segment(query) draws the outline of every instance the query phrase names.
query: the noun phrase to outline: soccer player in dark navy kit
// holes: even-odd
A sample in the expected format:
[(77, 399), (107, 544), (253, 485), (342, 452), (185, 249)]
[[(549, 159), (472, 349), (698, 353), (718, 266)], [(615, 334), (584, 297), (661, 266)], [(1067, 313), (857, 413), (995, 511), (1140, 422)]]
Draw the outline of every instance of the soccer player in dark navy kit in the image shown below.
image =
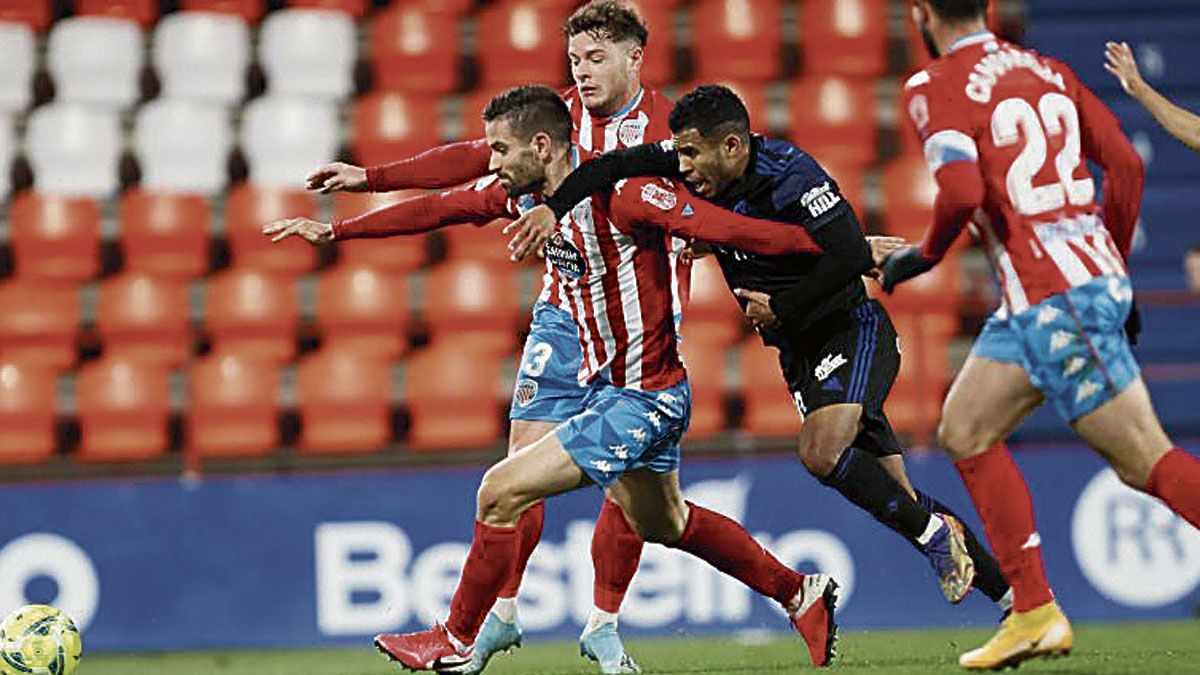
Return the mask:
[(1008, 586), (990, 554), (944, 505), (912, 489), (905, 474), (900, 444), (882, 408), (897, 374), (900, 358), (897, 335), (883, 306), (868, 297), (862, 277), (875, 266), (871, 249), (853, 212), (833, 180), (814, 159), (790, 143), (751, 134), (748, 111), (729, 88), (704, 85), (681, 98), (669, 117), (673, 140), (610, 153), (581, 166), (542, 207), (515, 224), (519, 230), (513, 244), (518, 256), (540, 247), (545, 223), (553, 223), (589, 194), (632, 176), (653, 175), (683, 179), (694, 192), (734, 212), (804, 226), (825, 253), (770, 256), (720, 246), (712, 248), (727, 282), (767, 345), (779, 348), (781, 369), (804, 422), (800, 435), (799, 454), (808, 471), (910, 541), (930, 559), (947, 600), (958, 604), (975, 584), (1006, 610)]

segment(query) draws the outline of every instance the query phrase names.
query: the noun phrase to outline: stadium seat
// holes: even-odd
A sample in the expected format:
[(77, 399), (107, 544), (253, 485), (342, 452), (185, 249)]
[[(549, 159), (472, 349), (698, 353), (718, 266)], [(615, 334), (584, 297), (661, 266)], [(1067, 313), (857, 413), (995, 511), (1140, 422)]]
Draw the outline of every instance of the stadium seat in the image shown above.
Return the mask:
[(442, 346), (457, 345), (460, 349), (498, 354), (510, 353), (515, 347), (517, 323), (520, 312), (516, 286), (512, 271), (478, 263), (448, 261), (431, 270), (426, 279), (422, 314), (428, 323), (432, 340)]
[(188, 11), (216, 13), (236, 16), (249, 23), (255, 23), (261, 18), (265, 10), (266, 0), (181, 0), (181, 9)]
[(339, 141), (337, 110), (333, 104), (300, 97), (265, 96), (253, 100), (245, 107), (240, 136), (240, 144), (246, 156), (251, 180), (262, 185), (288, 187), (302, 185), (304, 179), (314, 168), (333, 160), (337, 153)]
[(408, 157), (430, 148), (442, 135), (439, 129), (439, 115), (436, 101), (425, 95), (408, 95), (395, 92), (378, 91), (357, 99), (353, 105), (352, 120), (353, 136), (351, 150), (358, 164), (365, 166), (377, 166)]
[(453, 347), (441, 348), (435, 345), (416, 353), (405, 362), (403, 399), (410, 413), (411, 425), (405, 443), (408, 448), (419, 451), (434, 451), (478, 449), (496, 442), (502, 437), (501, 413), (497, 398), (499, 383), (499, 363), (494, 357), (473, 353), (465, 354)]
[(37, 58), (34, 32), (30, 26), (0, 21), (0, 52), (5, 55), (5, 67), (0, 70), (0, 112), (11, 113), (24, 111), (32, 101), (33, 81)]
[(259, 269), (275, 274), (293, 277), (310, 271), (316, 263), (316, 249), (299, 237), (292, 237), (280, 242), (273, 242), (262, 234), (262, 227), (275, 220), (294, 217), (316, 218), (316, 203), (312, 194), (298, 189), (282, 189), (243, 183), (230, 190), (226, 202), (225, 234), (229, 244), (234, 266), (244, 268)]
[(4, 431), (0, 436), (0, 465), (31, 464), (44, 461), (53, 455), (55, 448), (55, 423), (57, 392), (56, 375), (54, 371), (0, 355), (0, 426)]
[(680, 344), (681, 355), (689, 377), (692, 395), (691, 418), (686, 436), (686, 440), (703, 440), (712, 438), (725, 429), (724, 396), (726, 362), (725, 355), (725, 343), (710, 342), (703, 339), (695, 339), (685, 327), (683, 340)]
[(715, 257), (707, 256), (695, 261), (692, 268), (690, 297), (687, 305), (684, 309), (683, 332), (686, 340), (700, 341), (711, 346), (723, 348), (734, 343), (743, 330), (743, 315), (739, 305), (728, 288)]
[(26, 152), (34, 173), (34, 184), (38, 190), (52, 194), (103, 197), (109, 197), (118, 187), (118, 165), (121, 149), (121, 133), (119, 119), (115, 112), (98, 110), (76, 103), (52, 103), (34, 109), (29, 117), (26, 139)]
[(76, 15), (93, 16), (102, 16), (135, 21), (144, 29), (150, 29), (158, 18), (159, 4), (158, 0), (75, 0), (75, 11)]
[[(389, 274), (404, 274), (420, 268), (425, 259), (426, 235), (338, 241), (339, 260), (344, 264), (368, 266)], [(334, 212), (337, 217), (348, 218), (382, 207), (401, 199), (422, 194), (417, 190), (388, 193), (337, 193), (334, 202)]]
[(898, 311), (932, 311), (957, 313), (961, 301), (964, 282), (960, 259), (952, 250), (936, 267), (896, 287), (894, 293), (883, 300), (890, 310), (894, 308)]
[(110, 357), (118, 357), (170, 369), (177, 367), (191, 354), (192, 340), (187, 291), (185, 284), (177, 281), (160, 279), (140, 273), (125, 273), (105, 280), (99, 287), (96, 315), (96, 327), (103, 343), (103, 353)]
[(826, 158), (837, 161), (842, 166), (866, 167), (874, 161), (876, 153), (875, 103), (871, 80), (853, 80), (836, 76), (813, 76), (796, 81), (790, 91), (790, 125), (793, 141), (822, 163)]
[(782, 0), (701, 0), (694, 5), (692, 16), (693, 44), (697, 46), (693, 51), (698, 79), (708, 81), (732, 78), (740, 81), (764, 83), (779, 76), (781, 61), (782, 31), (780, 17)]
[(105, 357), (81, 367), (76, 380), (77, 414), (81, 429), (81, 441), (78, 458), (84, 461), (143, 461), (156, 459), (164, 455), (168, 446), (167, 428), (170, 409), (170, 397), (168, 373), (159, 367), (125, 359)]
[(205, 325), (212, 338), (214, 353), (236, 353), (276, 363), (284, 363), (295, 355), (295, 334), (298, 318), (298, 299), (293, 282), (258, 271), (233, 269), (213, 277), (208, 283), (205, 300)]
[(0, 112), (0, 201), (7, 201), (12, 188), (11, 175), (12, 162), (18, 151), (18, 143), (13, 128), (13, 121), (6, 115)]
[(79, 16), (61, 20), (51, 28), (47, 52), (47, 63), (55, 84), (57, 101), (76, 102), (115, 108), (132, 106), (140, 97), (140, 76), (143, 63), (143, 42), (141, 30), (137, 23), (129, 20), (90, 16)]
[(210, 206), (203, 196), (131, 189), (122, 194), (119, 210), (119, 239), (124, 255), (124, 268), (129, 271), (144, 273), (164, 279), (183, 281), (202, 276), (208, 267), (208, 253), (210, 218)]
[(481, 11), (477, 41), (479, 62), (483, 85), (493, 87), (504, 87), (539, 82), (553, 87), (564, 82), (567, 73), (566, 58), (559, 28), (565, 15), (563, 3), (543, 0), (512, 0), (492, 4)]
[(937, 191), (936, 183), (930, 173), (923, 157), (914, 155), (899, 158), (886, 166), (883, 175), (884, 210), (887, 234), (904, 237), (912, 241), (919, 241), (932, 222), (933, 206)]
[[(230, 106), (239, 103), (246, 94), (247, 72), (251, 58), (251, 38), (247, 23), (234, 15), (204, 12), (177, 12), (165, 16), (156, 28), (153, 44), (153, 59), (160, 77), (163, 97), (193, 100)], [(221, 45), (221, 49), (213, 49), (213, 45)]]
[(459, 13), (438, 7), (415, 6), (409, 3), (399, 3), (382, 10), (371, 20), (367, 50), (374, 75), (375, 86), (378, 90), (430, 94), (445, 94), (455, 90), (458, 82), (458, 67), (461, 54), (459, 35)]
[(73, 285), (94, 277), (99, 270), (100, 228), (100, 206), (96, 201), (84, 198), (59, 197), (27, 191), (16, 196), (11, 207), (11, 243), (16, 264), (16, 277)]
[(486, 264), (511, 266), (511, 254), (507, 246), (511, 235), (503, 235), (503, 228), (512, 221), (508, 219), (498, 219), (481, 227), (465, 224), (447, 228), (442, 231), (448, 246), (448, 256), (457, 261), (472, 261)]
[(81, 302), (75, 287), (49, 286), (15, 280), (0, 283), (0, 357), (59, 372), (67, 369), (76, 361), (76, 336), (81, 322)]
[(674, 13), (678, 3), (674, 0), (627, 0), (625, 4), (633, 7), (640, 16), (649, 33), (650, 37), (644, 53), (641, 75), (642, 82), (657, 87), (673, 82), (676, 44), (674, 37)]
[(35, 31), (44, 32), (49, 26), (52, 19), (51, 0), (0, 0), (0, 22), (25, 24)]
[(320, 9), (340, 12), (348, 14), (357, 19), (362, 19), (372, 1), (368, 0), (287, 0), (287, 6), (295, 8)]
[(758, 336), (750, 336), (738, 347), (738, 370), (740, 386), (745, 411), (739, 428), (750, 435), (772, 436), (796, 436), (803, 425), (797, 407), (781, 373), (778, 350), (764, 345)]
[(832, 74), (848, 76), (873, 77), (885, 74), (887, 57), (888, 3), (871, 0), (806, 0), (801, 7), (801, 34), (800, 39), (805, 73), (814, 74)]
[(370, 267), (341, 264), (319, 277), (316, 298), (316, 317), (324, 339), (324, 347), (356, 352), (386, 360), (397, 359), (407, 349), (407, 335), (409, 292), (403, 278), (385, 273)]
[(285, 9), (270, 13), (263, 22), (259, 38), (259, 59), (266, 73), (268, 91), (278, 95), (306, 96), (328, 101), (344, 99), (353, 92), (353, 75), (357, 46), (356, 27), (353, 18), (341, 12), (311, 9)]
[[(1189, 181), (1193, 184), (1200, 176), (1200, 162), (1196, 162), (1196, 154), (1187, 146), (1179, 142), (1163, 129), (1142, 106), (1122, 93), (1106, 99), (1105, 103), (1119, 119), (1123, 128), (1142, 158), (1146, 168), (1147, 186), (1161, 185), (1165, 180), (1176, 181)], [(1191, 92), (1173, 97), (1175, 104), (1192, 111), (1200, 110), (1200, 95)]]
[[(867, 206), (865, 183), (867, 168), (855, 163), (845, 163), (836, 155), (831, 156), (827, 154), (825, 156), (815, 155), (816, 159), (830, 176), (837, 182), (840, 192), (848, 200), (859, 218), (860, 222), (864, 222)], [(808, 150), (803, 144), (797, 144), (803, 149)]]
[(1186, 304), (1179, 303), (1159, 306), (1149, 302), (1143, 303), (1140, 310), (1144, 327), (1134, 352), (1144, 361), (1151, 361), (1177, 363), (1195, 362), (1200, 354), (1200, 333), (1195, 329), (1196, 323), (1200, 318), (1200, 301), (1193, 300)]
[(1116, 94), (1121, 91), (1120, 82), (1104, 70), (1103, 52), (1107, 41), (1117, 39), (1128, 42), (1139, 62), (1140, 70), (1148, 84), (1156, 88), (1167, 91), (1194, 91), (1200, 87), (1200, 75), (1194, 66), (1200, 59), (1200, 42), (1196, 38), (1194, 3), (1184, 19), (1168, 14), (1156, 15), (1139, 7), (1119, 19), (1119, 34), (1114, 33), (1114, 20), (1067, 17), (1030, 22), (1025, 35), (1025, 44), (1069, 64), (1085, 85), (1099, 92)]
[(923, 311), (889, 305), (889, 313), (900, 340), (901, 357), (899, 375), (885, 406), (885, 410), (896, 431), (912, 436), (920, 443), (931, 439), (935, 431), (946, 389), (950, 381), (948, 346), (958, 328), (959, 320), (956, 311)]
[(343, 350), (323, 349), (304, 358), (299, 365), (297, 385), (298, 404), (302, 427), (299, 449), (305, 453), (334, 453), (343, 454), (372, 452), (387, 444), (391, 438), (391, 375), (386, 361)]
[(161, 98), (150, 102), (139, 110), (136, 122), (137, 156), (141, 170), (141, 185), (147, 189), (209, 194), (214, 194), (222, 190), (227, 182), (227, 168), (233, 141), (228, 112), (222, 107), (176, 99)]
[(221, 354), (210, 356), (193, 364), (190, 370), (189, 386), (188, 451), (201, 458), (222, 457), (251, 457), (268, 455), (279, 444), (277, 419), (279, 374), (276, 366), (270, 363), (236, 354)]

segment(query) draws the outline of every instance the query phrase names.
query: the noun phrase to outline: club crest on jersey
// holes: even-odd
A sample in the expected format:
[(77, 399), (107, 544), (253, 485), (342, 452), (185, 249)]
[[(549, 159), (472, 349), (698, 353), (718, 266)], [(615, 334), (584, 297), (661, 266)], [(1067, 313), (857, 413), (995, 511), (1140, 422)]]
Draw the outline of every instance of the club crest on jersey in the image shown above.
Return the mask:
[(652, 183), (644, 185), (641, 192), (641, 196), (644, 201), (662, 210), (667, 211), (673, 210), (677, 203), (677, 196), (672, 192)]
[(645, 137), (645, 132), (649, 122), (648, 118), (644, 112), (639, 112), (635, 118), (628, 118), (620, 122), (617, 133), (619, 141), (627, 147), (631, 147), (642, 144)]
[(514, 400), (519, 407), (526, 407), (531, 404), (536, 397), (538, 390), (538, 384), (535, 380), (527, 379), (521, 379), (517, 384), (514, 395)]
[(812, 188), (803, 195), (800, 201), (802, 206), (807, 208), (813, 218), (818, 217), (827, 212), (841, 201), (841, 197), (834, 191), (830, 182), (826, 180), (822, 185)]
[(578, 279), (583, 275), (584, 269), (583, 257), (579, 250), (559, 232), (556, 232), (545, 245), (545, 251), (546, 259), (563, 273), (573, 279)]

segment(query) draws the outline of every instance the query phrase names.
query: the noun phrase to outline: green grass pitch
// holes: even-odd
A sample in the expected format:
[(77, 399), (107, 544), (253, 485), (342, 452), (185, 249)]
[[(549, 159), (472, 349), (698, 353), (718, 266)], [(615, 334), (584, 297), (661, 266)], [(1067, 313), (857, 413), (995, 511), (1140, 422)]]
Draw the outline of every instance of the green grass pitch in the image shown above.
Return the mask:
[[(366, 645), (360, 649), (201, 652), (145, 655), (86, 654), (76, 675), (393, 675), (407, 671), (385, 661)], [(1020, 673), (1112, 675), (1200, 675), (1200, 622), (1077, 625), (1075, 650), (1069, 658), (1026, 662)], [(665, 640), (631, 640), (627, 646), (647, 673), (784, 673), (808, 670), (808, 661), (796, 639), (774, 636), (754, 643), (726, 638), (683, 637)], [(964, 672), (955, 665), (958, 652), (981, 644), (991, 631), (977, 628), (951, 630), (846, 632), (839, 643), (839, 660), (831, 672), (842, 674), (932, 675)], [(541, 642), (495, 658), (487, 671), (489, 675), (583, 675), (598, 672), (591, 663), (578, 657), (575, 643)]]

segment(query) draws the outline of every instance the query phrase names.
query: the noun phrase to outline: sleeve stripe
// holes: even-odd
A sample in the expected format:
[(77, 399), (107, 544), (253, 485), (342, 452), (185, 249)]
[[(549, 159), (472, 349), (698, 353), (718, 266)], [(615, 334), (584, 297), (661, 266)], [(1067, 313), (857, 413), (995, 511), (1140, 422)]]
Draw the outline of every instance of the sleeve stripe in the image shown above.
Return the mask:
[(978, 161), (978, 149), (973, 139), (965, 134), (955, 130), (943, 130), (932, 135), (924, 144), (924, 154), (931, 173), (935, 173), (946, 164), (959, 161)]

